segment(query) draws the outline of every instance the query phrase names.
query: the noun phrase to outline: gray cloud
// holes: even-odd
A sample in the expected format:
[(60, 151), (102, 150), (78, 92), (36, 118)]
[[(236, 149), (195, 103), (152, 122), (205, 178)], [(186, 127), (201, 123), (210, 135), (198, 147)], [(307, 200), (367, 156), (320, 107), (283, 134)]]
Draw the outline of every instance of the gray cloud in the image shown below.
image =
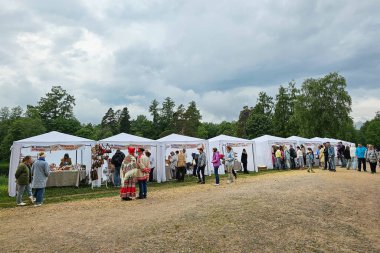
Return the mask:
[(279, 85), (294, 80), (301, 81), (305, 78), (322, 76), (332, 71), (338, 71), (346, 77), (349, 91), (353, 99), (353, 116), (355, 120), (363, 120), (372, 118), (380, 103), (379, 79), (380, 67), (380, 20), (379, 15), (380, 5), (378, 1), (289, 1), (178, 1), (170, 0), (113, 2), (105, 0), (99, 1), (0, 1), (0, 32), (2, 36), (0, 51), (0, 88), (3, 94), (18, 94), (4, 97), (0, 102), (0, 106), (35, 104), (53, 85), (61, 85), (77, 98), (76, 114), (79, 119), (86, 122), (99, 122), (108, 108), (128, 106), (133, 116), (140, 114), (148, 115), (147, 106), (154, 99), (162, 100), (169, 95), (178, 104), (196, 100), (206, 121), (236, 120), (243, 105), (255, 105), (258, 92), (263, 90), (274, 96)]

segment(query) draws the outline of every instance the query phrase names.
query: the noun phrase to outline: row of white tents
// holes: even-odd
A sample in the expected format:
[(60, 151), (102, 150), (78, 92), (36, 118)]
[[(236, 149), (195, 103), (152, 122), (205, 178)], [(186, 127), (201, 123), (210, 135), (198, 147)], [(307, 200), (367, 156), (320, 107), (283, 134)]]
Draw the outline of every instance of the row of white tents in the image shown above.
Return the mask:
[[(340, 140), (321, 138), (306, 139), (301, 137), (293, 136), (286, 139), (274, 136), (266, 135), (250, 140), (223, 135), (218, 136), (207, 140), (186, 136), (176, 134), (172, 134), (157, 140), (153, 140), (124, 133), (119, 134), (99, 141), (95, 141), (54, 131), (14, 142), (11, 148), (11, 152), (8, 187), (9, 196), (16, 196), (15, 172), (22, 156), (29, 155), (36, 156), (40, 150), (49, 150), (47, 157), (48, 162), (51, 163), (58, 161), (63, 157), (63, 153), (71, 152), (75, 152), (75, 158), (71, 155), (74, 163), (86, 165), (88, 173), (91, 167), (91, 148), (96, 144), (108, 145), (115, 148), (110, 155), (111, 157), (117, 147), (138, 146), (149, 147), (155, 162), (154, 176), (158, 183), (167, 181), (165, 161), (171, 151), (185, 148), (188, 154), (197, 153), (199, 147), (203, 147), (208, 157), (208, 165), (206, 171), (209, 176), (212, 172), (212, 150), (215, 146), (221, 153), (225, 153), (226, 145), (232, 146), (237, 155), (239, 161), (243, 149), (246, 149), (248, 156), (248, 170), (257, 172), (259, 166), (265, 166), (269, 169), (273, 168), (271, 151), (273, 145), (291, 145), (295, 146), (303, 144), (304, 146), (309, 147), (316, 151), (316, 147), (324, 142), (329, 141), (332, 145), (336, 145)], [(219, 169), (219, 173), (224, 174), (224, 169), (222, 165)], [(343, 145), (353, 145), (355, 144), (343, 141)]]

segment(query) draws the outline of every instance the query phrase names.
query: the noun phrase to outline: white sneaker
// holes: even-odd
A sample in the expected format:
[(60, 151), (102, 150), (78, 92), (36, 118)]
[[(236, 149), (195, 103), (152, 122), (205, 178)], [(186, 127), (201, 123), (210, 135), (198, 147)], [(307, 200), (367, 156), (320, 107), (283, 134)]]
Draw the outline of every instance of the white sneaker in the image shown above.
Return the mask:
[(34, 207), (38, 207), (42, 205), (43, 204), (35, 204)]
[(29, 197), (29, 198), (32, 204), (33, 203), (34, 203), (36, 199), (32, 196)]
[(25, 206), (27, 204), (23, 202), (20, 203), (18, 203), (17, 206)]
[(219, 186), (219, 184), (214, 184), (214, 186)]

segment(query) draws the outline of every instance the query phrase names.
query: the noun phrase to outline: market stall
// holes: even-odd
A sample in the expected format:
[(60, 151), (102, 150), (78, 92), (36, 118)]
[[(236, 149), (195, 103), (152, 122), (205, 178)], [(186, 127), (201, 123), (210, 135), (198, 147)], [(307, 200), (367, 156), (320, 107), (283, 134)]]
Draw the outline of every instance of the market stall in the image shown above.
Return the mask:
[[(120, 149), (126, 156), (128, 147), (142, 148), (150, 150), (153, 163), (152, 165), (155, 169), (153, 171), (153, 175), (154, 179), (158, 182), (162, 181), (160, 172), (158, 172), (157, 165), (157, 141), (146, 138), (125, 133), (121, 133), (114, 136), (109, 137), (101, 140), (97, 143), (110, 148), (111, 153), (108, 154), (110, 158), (114, 155), (117, 149)], [(110, 172), (107, 172), (109, 166), (107, 160), (103, 166), (102, 175), (103, 179), (105, 178), (104, 174)]]
[[(172, 134), (157, 140), (159, 147), (157, 157), (157, 164), (160, 169), (158, 171), (161, 175), (162, 183), (169, 179), (167, 178), (170, 174), (168, 172), (169, 168), (167, 163), (167, 159), (171, 151), (179, 150), (185, 148), (186, 150), (187, 159), (192, 159), (191, 156), (192, 153), (198, 153), (197, 147), (203, 147), (207, 157), (208, 157), (207, 150), (208, 152), (208, 143), (206, 140), (187, 136), (175, 134)], [(205, 169), (205, 174), (210, 175), (209, 165)]]
[[(247, 171), (257, 171), (255, 168), (254, 156), (253, 147), (253, 142), (249, 140), (225, 135), (220, 135), (215, 137), (208, 140), (209, 147), (207, 155), (209, 159), (209, 164), (210, 168), (214, 168), (212, 166), (213, 148), (216, 147), (220, 154), (226, 155), (226, 148), (228, 145), (232, 147), (238, 162), (242, 162), (240, 160), (243, 149), (246, 149), (248, 156)], [(219, 168), (219, 174), (225, 174), (225, 169), (223, 163)]]
[(255, 155), (254, 157), (255, 159), (254, 164), (255, 162), (255, 170), (257, 171), (259, 166), (260, 167), (265, 167), (268, 169), (273, 169), (272, 150), (273, 146), (275, 146), (286, 145), (289, 149), (290, 145), (295, 145), (295, 141), (287, 140), (283, 138), (275, 136), (267, 135), (263, 135), (263, 136), (252, 139), (253, 143), (253, 151)]
[[(62, 173), (62, 170), (86, 170), (88, 174), (91, 167), (91, 146), (95, 144), (95, 141), (58, 132), (53, 131), (51, 132), (36, 136), (13, 142), (11, 149), (11, 153), (9, 171), (8, 190), (9, 196), (15, 197), (16, 193), (15, 172), (21, 159), (27, 155), (31, 155), (33, 159), (36, 158), (38, 152), (44, 151), (46, 155), (46, 160), (50, 166), (52, 178), (64, 178), (65, 173), (58, 176), (54, 176), (54, 173)], [(72, 166), (59, 166), (60, 160), (66, 153), (71, 155), (72, 162)], [(63, 180), (60, 182), (67, 182), (67, 184), (74, 185), (74, 180)], [(59, 184), (55, 185), (52, 181), (48, 182), (49, 185), (60, 186)], [(72, 179), (72, 173), (67, 173)], [(76, 174), (76, 178), (81, 175), (81, 173)], [(75, 183), (77, 186), (77, 181)]]

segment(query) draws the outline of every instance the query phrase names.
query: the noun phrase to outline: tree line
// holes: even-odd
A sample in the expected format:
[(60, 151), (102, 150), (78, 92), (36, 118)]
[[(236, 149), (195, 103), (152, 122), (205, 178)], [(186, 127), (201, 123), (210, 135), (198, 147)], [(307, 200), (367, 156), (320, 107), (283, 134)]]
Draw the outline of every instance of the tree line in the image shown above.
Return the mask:
[(34, 105), (28, 105), (25, 111), (19, 106), (11, 108), (5, 107), (0, 108), (0, 160), (9, 160), (10, 147), (14, 141), (51, 131), (57, 131), (95, 140), (102, 139), (123, 132), (152, 139), (157, 139), (175, 133), (207, 139), (222, 134), (251, 139), (266, 134), (287, 137), (294, 135), (310, 138), (315, 137), (327, 137), (362, 143), (371, 143), (380, 148), (380, 113), (373, 119), (364, 123), (360, 130), (356, 130), (350, 116), (352, 100), (346, 89), (346, 81), (344, 77), (335, 72), (320, 78), (311, 78), (304, 80), (300, 88), (296, 88), (296, 84), (293, 80), (285, 86), (280, 86), (275, 97), (270, 96), (264, 92), (260, 92), (255, 105), (243, 107), (235, 121), (224, 121), (220, 123), (202, 122), (202, 116), (194, 100), (186, 105), (181, 104), (177, 105), (169, 96), (161, 102), (154, 99), (147, 110), (152, 118), (148, 119), (146, 115), (138, 115), (135, 119), (131, 118), (128, 107), (124, 107), (120, 110), (109, 108), (99, 124), (83, 124), (74, 116), (75, 97), (69, 94), (60, 86), (53, 86), (49, 92)]

